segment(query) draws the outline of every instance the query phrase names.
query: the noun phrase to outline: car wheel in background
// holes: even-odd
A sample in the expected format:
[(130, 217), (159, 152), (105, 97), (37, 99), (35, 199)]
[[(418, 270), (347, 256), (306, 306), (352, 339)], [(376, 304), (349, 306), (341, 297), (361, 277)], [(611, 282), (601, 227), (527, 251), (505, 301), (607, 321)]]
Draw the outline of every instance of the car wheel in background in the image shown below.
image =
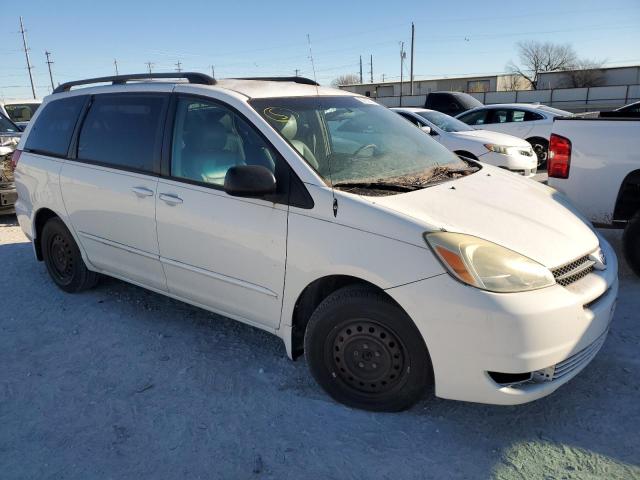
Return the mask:
[(98, 282), (99, 274), (88, 270), (83, 260), (78, 247), (72, 235), (62, 221), (58, 218), (51, 218), (45, 225), (42, 232), (41, 246), (44, 262), (51, 277), (58, 287), (67, 292), (74, 293), (94, 287)]
[(545, 170), (547, 167), (548, 152), (549, 144), (545, 139), (539, 138), (531, 138), (526, 140), (531, 144), (535, 154), (538, 158), (538, 170)]
[(625, 257), (628, 263), (636, 275), (640, 276), (640, 211), (638, 211), (627, 224), (623, 234), (623, 248)]
[(363, 286), (353, 286), (340, 289), (330, 295), (317, 307), (310, 320), (305, 333), (305, 356), (312, 374), (325, 391), (336, 400), (349, 406), (374, 411), (400, 411), (410, 407), (421, 398), (427, 386), (433, 384), (433, 375), (429, 355), (421, 334), (406, 313), (383, 293)]

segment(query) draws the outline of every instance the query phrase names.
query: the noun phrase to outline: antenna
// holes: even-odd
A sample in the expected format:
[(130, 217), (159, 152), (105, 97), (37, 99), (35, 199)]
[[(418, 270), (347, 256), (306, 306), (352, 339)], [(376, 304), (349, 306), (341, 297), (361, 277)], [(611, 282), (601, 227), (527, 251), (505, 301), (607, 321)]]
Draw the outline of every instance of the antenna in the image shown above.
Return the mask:
[[(331, 184), (331, 188), (333, 201), (332, 206), (334, 217), (334, 219), (337, 215), (338, 211), (338, 202), (335, 196), (335, 191), (334, 191), (332, 175), (331, 160), (331, 156), (330, 153), (327, 157), (329, 179)], [(311, 63), (313, 74), (313, 78), (316, 83), (316, 96), (319, 100), (319, 85), (316, 77), (316, 73), (312, 51), (310, 35), (307, 33), (307, 38), (309, 50), (309, 58)]]

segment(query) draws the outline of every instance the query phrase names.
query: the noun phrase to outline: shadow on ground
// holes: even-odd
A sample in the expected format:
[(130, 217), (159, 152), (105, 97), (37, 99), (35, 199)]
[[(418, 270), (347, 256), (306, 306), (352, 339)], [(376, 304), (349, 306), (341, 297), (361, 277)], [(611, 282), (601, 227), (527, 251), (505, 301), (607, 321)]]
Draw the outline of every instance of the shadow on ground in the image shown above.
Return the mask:
[(0, 456), (4, 478), (314, 478), (390, 478), (627, 478), (640, 477), (640, 404), (637, 313), (640, 309), (640, 281), (624, 277), (618, 308), (609, 339), (590, 367), (554, 395), (526, 406), (498, 407), (427, 398), (412, 410), (397, 414), (375, 414), (348, 409), (331, 401), (313, 382), (303, 361), (290, 362), (279, 339), (264, 332), (112, 279), (105, 279), (96, 290), (71, 296), (54, 289), (42, 264), (34, 261), (29, 243), (1, 243), (0, 248), (0, 288), (4, 295), (0, 329)]

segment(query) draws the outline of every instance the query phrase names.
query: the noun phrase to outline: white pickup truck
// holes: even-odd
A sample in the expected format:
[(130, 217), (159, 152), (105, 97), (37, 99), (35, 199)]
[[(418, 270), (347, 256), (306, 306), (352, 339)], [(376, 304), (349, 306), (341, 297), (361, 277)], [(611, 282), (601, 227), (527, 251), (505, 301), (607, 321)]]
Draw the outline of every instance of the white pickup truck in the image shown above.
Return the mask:
[(595, 118), (579, 118), (571, 117), (555, 119), (550, 139), (548, 172), (549, 176), (548, 184), (565, 195), (597, 227), (624, 228), (623, 241), (624, 254), (633, 271), (640, 276), (640, 118), (613, 118), (604, 116)]

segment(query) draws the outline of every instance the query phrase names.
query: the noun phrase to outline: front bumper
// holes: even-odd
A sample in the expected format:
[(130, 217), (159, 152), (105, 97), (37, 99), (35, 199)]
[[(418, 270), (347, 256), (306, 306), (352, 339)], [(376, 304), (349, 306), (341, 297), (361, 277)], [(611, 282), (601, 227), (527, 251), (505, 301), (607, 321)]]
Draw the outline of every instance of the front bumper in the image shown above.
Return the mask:
[[(578, 374), (595, 355), (604, 341), (614, 311), (618, 288), (616, 256), (611, 247), (603, 239), (601, 246), (609, 262), (606, 270), (594, 272), (566, 287), (558, 285), (534, 291), (510, 294), (499, 294), (487, 292), (461, 284), (447, 274), (386, 290), (403, 307), (415, 322), (427, 344), (433, 365), (436, 395), (445, 398), (493, 404), (516, 404), (528, 402), (549, 394)], [(537, 372), (535, 380), (513, 385), (504, 385), (491, 378), (489, 371), (516, 374)], [(540, 372), (562, 372), (543, 380)]]
[(520, 154), (504, 154), (488, 151), (488, 152), (478, 157), (479, 161), (495, 166), (507, 169), (525, 176), (534, 176), (537, 172), (537, 158), (534, 152), (533, 156), (529, 156)]

